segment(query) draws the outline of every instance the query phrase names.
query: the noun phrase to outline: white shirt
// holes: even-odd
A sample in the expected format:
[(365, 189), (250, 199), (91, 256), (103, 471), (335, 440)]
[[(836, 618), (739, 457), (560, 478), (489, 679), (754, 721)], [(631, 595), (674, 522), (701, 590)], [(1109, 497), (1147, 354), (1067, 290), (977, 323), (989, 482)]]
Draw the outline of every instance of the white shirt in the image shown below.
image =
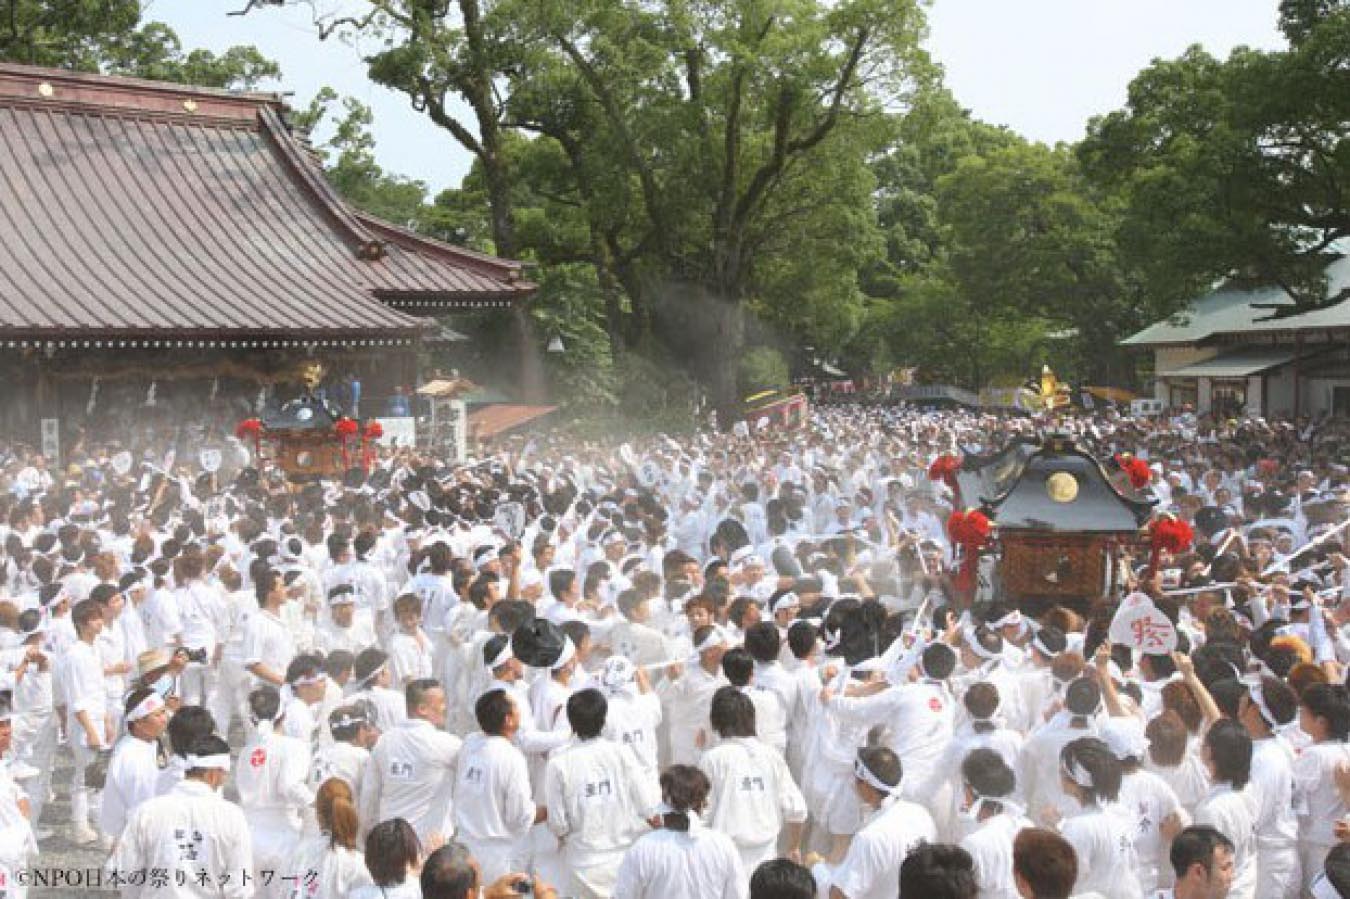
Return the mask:
[(606, 695), (609, 704), (603, 736), (630, 747), (645, 770), (654, 775), (659, 773), (657, 737), (656, 731), (662, 719), (662, 709), (659, 701), (654, 693), (641, 693), (630, 687)]
[(1247, 788), (1235, 790), (1231, 784), (1221, 783), (1213, 786), (1208, 794), (1195, 809), (1196, 824), (1207, 824), (1213, 826), (1230, 839), (1234, 845), (1234, 874), (1229, 896), (1233, 899), (1253, 899), (1257, 894), (1256, 827), (1258, 804), (1254, 791)]
[(114, 838), (121, 834), (131, 813), (143, 802), (155, 796), (160, 771), (157, 758), (157, 744), (128, 734), (120, 739), (116, 745), (107, 770), (98, 823), (101, 832)]
[(464, 741), (455, 766), (454, 817), (458, 836), (471, 844), (490, 841), (509, 842), (523, 837), (533, 824), (535, 813), (527, 762), (523, 753), (503, 737), (474, 733)]
[(1013, 843), (1018, 833), (1023, 829), (1032, 826), (1030, 821), (1020, 815), (1011, 815), (1005, 812), (1001, 812), (980, 823), (976, 830), (961, 840), (960, 845), (972, 856), (980, 899), (1020, 899), (1013, 876)]
[(737, 737), (722, 741), (703, 754), (698, 765), (709, 778), (711, 789), (706, 816), (710, 827), (729, 836), (737, 846), (746, 848), (762, 846), (776, 840), (784, 822), (799, 823), (805, 820), (807, 812), (804, 797), (792, 777), (782, 756), (757, 738)]
[(372, 623), (368, 620), (354, 617), (350, 626), (341, 627), (333, 623), (331, 619), (321, 622), (316, 630), (316, 643), (319, 649), (326, 654), (339, 650), (349, 651), (356, 655), (366, 648), (377, 643)]
[(258, 614), (250, 616), (247, 622), (243, 646), (243, 664), (245, 668), (260, 663), (279, 674), (283, 674), (296, 652), (295, 641), (290, 631), (275, 613), (261, 609)]
[(267, 824), (299, 832), (301, 811), (312, 804), (314, 795), (307, 785), (311, 759), (309, 745), (294, 738), (275, 733), (265, 721), (247, 739), (240, 751), (237, 763), (232, 773), (239, 796), (240, 805), (247, 810), (253, 821), (264, 820)]
[[(243, 872), (253, 871), (252, 841), (249, 826), (242, 809), (218, 796), (205, 782), (186, 779), (168, 794), (145, 801), (132, 813), (119, 844), (108, 863), (109, 872), (116, 871), (124, 880), (129, 873), (162, 869), (170, 873), (163, 886), (156, 885), (147, 877), (142, 885), (120, 883), (121, 895), (133, 899), (142, 896), (155, 899), (218, 899), (251, 899), (255, 894), (254, 882), (244, 883)], [(210, 887), (197, 886), (197, 877), (199, 871), (206, 870)], [(178, 886), (176, 873), (184, 873), (184, 884)]]
[(1258, 812), (1256, 826), (1258, 845), (1262, 850), (1294, 846), (1299, 834), (1297, 814), (1294, 797), (1294, 752), (1283, 737), (1273, 737), (1254, 741), (1250, 785), (1257, 801)]
[(831, 870), (825, 867), (817, 877), (818, 886), (825, 880), (837, 887), (849, 899), (895, 899), (898, 889), (900, 867), (907, 856), (920, 842), (937, 842), (936, 827), (930, 813), (921, 806), (890, 796), (870, 816), (855, 836), (842, 863)]
[(712, 697), (718, 688), (728, 685), (720, 671), (714, 675), (710, 674), (698, 663), (686, 665), (679, 678), (663, 680), (656, 691), (664, 707), (664, 716), (668, 723), (670, 736), (671, 762), (677, 764), (694, 764), (700, 753), (696, 741), (697, 733), (709, 733), (709, 716)]
[(332, 778), (337, 778), (346, 782), (350, 788), (354, 797), (360, 797), (364, 772), (371, 756), (369, 750), (346, 742), (335, 741), (317, 750), (311, 764), (309, 783), (315, 791), (326, 781)]
[(410, 823), (423, 842), (435, 831), (447, 837), (453, 834), (452, 802), (455, 766), (462, 744), (460, 738), (440, 730), (424, 719), (409, 719), (391, 731), (384, 733), (374, 748), (360, 798), (361, 818), (370, 825), (396, 817), (402, 817)]
[(1134, 823), (1126, 812), (1113, 805), (1106, 808), (1092, 806), (1064, 819), (1060, 826), (1061, 833), (1074, 848), (1078, 858), (1078, 873), (1074, 893), (1097, 892), (1110, 899), (1135, 899), (1142, 893), (1136, 876), (1137, 860), (1134, 845)]
[(626, 852), (620, 865), (613, 895), (625, 899), (745, 899), (748, 895), (749, 872), (744, 872), (739, 854), (730, 839), (723, 834), (700, 825), (692, 814), (689, 832), (660, 829), (639, 838)]
[(1189, 818), (1174, 790), (1160, 776), (1142, 769), (1123, 776), (1118, 803), (1136, 825), (1134, 841), (1143, 888), (1150, 889), (1156, 886), (1161, 872), (1170, 871), (1170, 864), (1164, 853), (1165, 847), (1160, 827), (1162, 822), (1172, 814), (1176, 814), (1184, 826)]
[(395, 685), (404, 685), (414, 679), (431, 678), (433, 669), (432, 658), (432, 649), (430, 639), (419, 629), (416, 635), (409, 635), (401, 631), (393, 635), (388, 642), (389, 664), (392, 681)]
[(642, 770), (633, 754), (625, 747), (603, 738), (578, 741), (561, 749), (548, 761), (545, 771), (544, 790), (548, 813), (548, 827), (563, 841), (566, 855), (571, 863), (623, 852), (636, 837), (647, 830), (646, 820), (655, 810), (660, 800), (658, 785)]
[(94, 645), (78, 639), (67, 651), (61, 680), (75, 738), (84, 746), (88, 745), (84, 728), (75, 723), (75, 716), (82, 711), (87, 712), (91, 723), (100, 741), (107, 739), (104, 730), (107, 713), (107, 694), (101, 659)]
[(904, 776), (901, 788), (904, 796), (917, 801), (926, 799), (939, 785), (939, 774), (946, 749), (952, 737), (954, 722), (954, 712), (951, 699), (940, 684), (920, 682), (891, 687), (871, 696), (856, 698), (835, 696), (830, 705), (843, 719), (871, 723), (887, 723), (890, 734), (890, 746), (904, 762)]
[(1339, 764), (1350, 762), (1350, 743), (1324, 742), (1307, 746), (1299, 754), (1294, 764), (1294, 804), (1299, 820), (1299, 842), (1330, 846), (1336, 842), (1333, 832), (1334, 823), (1346, 815), (1347, 809), (1334, 782), (1334, 772)]
[(372, 884), (373, 882), (361, 852), (331, 845), (331, 838), (323, 833), (303, 839), (289, 858), (294, 860), (287, 875), (296, 879), (280, 881), (283, 874), (278, 872), (277, 877), (283, 888), (285, 899), (326, 899), (330, 897), (347, 897), (353, 889)]

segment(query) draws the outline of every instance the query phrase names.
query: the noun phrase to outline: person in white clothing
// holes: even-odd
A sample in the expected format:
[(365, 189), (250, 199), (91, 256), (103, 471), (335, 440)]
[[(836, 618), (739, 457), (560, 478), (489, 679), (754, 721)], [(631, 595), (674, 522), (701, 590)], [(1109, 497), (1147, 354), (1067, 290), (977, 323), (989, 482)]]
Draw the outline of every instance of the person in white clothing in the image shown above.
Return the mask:
[(408, 719), (397, 727), (384, 733), (374, 748), (360, 796), (361, 818), (366, 827), (396, 817), (407, 819), (424, 845), (435, 835), (446, 837), (453, 833), (453, 811), (454, 769), (463, 741), (444, 730), (447, 708), (445, 692), (437, 680), (425, 679), (411, 682), (404, 693)]
[(788, 710), (782, 697), (778, 692), (754, 683), (755, 664), (752, 656), (742, 647), (735, 647), (724, 654), (722, 661), (723, 672), (729, 683), (744, 693), (751, 701), (755, 710), (756, 729), (762, 742), (784, 756), (786, 752)]
[(1134, 824), (1116, 806), (1123, 774), (1121, 763), (1102, 740), (1093, 737), (1080, 737), (1065, 745), (1060, 754), (1060, 774), (1063, 790), (1078, 810), (1060, 822), (1060, 831), (1073, 847), (1077, 856), (1076, 893), (1096, 892), (1109, 899), (1136, 899), (1141, 893), (1137, 877), (1138, 866), (1134, 846)]
[[(31, 857), (39, 851), (31, 823), (31, 807), (24, 792), (16, 783), (11, 773), (11, 762), (0, 760), (0, 883), (12, 891), (15, 899), (23, 899), (27, 892), (16, 873), (27, 867)], [(12, 727), (13, 719), (12, 694), (8, 691), (0, 691), (0, 759), (6, 758), (12, 749)]]
[(674, 665), (667, 669), (667, 677), (656, 690), (663, 705), (663, 716), (668, 725), (670, 751), (669, 756), (671, 764), (695, 764), (707, 741), (708, 713), (713, 693), (726, 682), (721, 669), (721, 659), (727, 648), (727, 640), (721, 629), (714, 625), (705, 625), (692, 632), (696, 663), (688, 665)]
[[(423, 847), (411, 825), (403, 818), (394, 818), (371, 825), (365, 841), (365, 862), (374, 884), (353, 889), (348, 899), (422, 899), (418, 876), (424, 855)], [(439, 839), (428, 847), (428, 852), (439, 847)]]
[(356, 619), (354, 587), (350, 584), (338, 584), (328, 591), (329, 616), (318, 624), (316, 631), (317, 648), (327, 654), (335, 650), (346, 650), (355, 654), (376, 643), (373, 625), (368, 619)]
[(1013, 871), (1013, 846), (1017, 833), (1031, 825), (1012, 798), (1016, 785), (1013, 769), (997, 751), (988, 747), (980, 747), (969, 753), (962, 763), (961, 772), (964, 802), (961, 812), (975, 827), (960, 842), (960, 846), (970, 854), (979, 888), (980, 899), (1019, 899)]
[(710, 827), (728, 835), (736, 846), (745, 871), (753, 871), (763, 862), (776, 857), (781, 830), (790, 858), (797, 859), (807, 813), (805, 801), (782, 757), (757, 737), (756, 720), (757, 709), (745, 694), (734, 687), (722, 687), (713, 696), (709, 722), (720, 739), (700, 758), (699, 767), (708, 777), (712, 789), (707, 819)]
[(422, 627), (422, 600), (416, 594), (406, 593), (397, 598), (392, 606), (398, 630), (388, 641), (389, 662), (393, 685), (397, 689), (402, 689), (409, 681), (431, 677), (433, 672), (432, 643)]
[[(198, 739), (187, 757), (187, 775), (170, 793), (143, 802), (130, 817), (117, 848), (108, 862), (108, 876), (124, 897), (153, 899), (202, 899), (209, 896), (224, 899), (253, 899), (257, 882), (243, 875), (254, 870), (251, 829), (242, 809), (218, 795), (231, 767), (228, 744), (217, 736)], [(170, 873), (163, 885), (134, 874), (159, 869)]]
[(1149, 899), (1226, 899), (1229, 895), (1235, 872), (1234, 845), (1228, 837), (1212, 826), (1194, 825), (1183, 829), (1173, 840), (1170, 850), (1170, 862), (1175, 875), (1175, 884), (1172, 889), (1150, 894)]
[(747, 874), (735, 845), (726, 834), (704, 826), (700, 818), (710, 791), (709, 779), (696, 767), (675, 765), (662, 774), (660, 781), (663, 801), (669, 809), (662, 816), (662, 827), (639, 838), (624, 854), (615, 882), (614, 895), (626, 899), (747, 899)]
[(302, 840), (290, 856), (288, 866), (278, 875), (286, 885), (285, 899), (322, 899), (326, 897), (348, 897), (353, 890), (374, 883), (356, 844), (359, 824), (351, 789), (347, 782), (333, 777), (321, 784), (315, 798), (313, 811), (318, 827), (318, 832)]
[(659, 776), (657, 730), (662, 718), (661, 704), (651, 689), (646, 672), (627, 658), (616, 655), (608, 658), (598, 680), (609, 704), (604, 736), (629, 746), (645, 769), (654, 778)]
[(256, 678), (255, 684), (266, 683), (280, 688), (284, 683), (284, 672), (296, 653), (296, 645), (290, 630), (281, 618), (281, 610), (288, 597), (287, 587), (281, 572), (271, 569), (263, 569), (255, 583), (255, 593), (261, 611), (247, 619), (243, 648), (243, 667)]
[(125, 706), (126, 733), (117, 743), (107, 771), (99, 818), (99, 830), (115, 841), (121, 834), (130, 815), (143, 802), (155, 796), (159, 772), (159, 739), (167, 727), (168, 713), (164, 700), (155, 691), (139, 687), (128, 695)]
[(533, 800), (527, 763), (524, 754), (511, 743), (520, 726), (521, 710), (506, 691), (498, 689), (483, 694), (475, 703), (475, 715), (482, 732), (470, 735), (463, 744), (456, 763), (454, 798), (454, 817), (457, 838), (472, 851), (480, 866), (483, 880), (491, 882), (508, 873), (522, 871), (528, 866), (528, 829), (542, 817)]
[(111, 749), (113, 735), (102, 662), (94, 644), (104, 625), (102, 610), (97, 601), (86, 599), (75, 606), (71, 614), (78, 638), (67, 652), (61, 678), (64, 689), (68, 720), (67, 727), (74, 756), (74, 772), (71, 797), (72, 838), (78, 845), (98, 841), (99, 834), (90, 825), (89, 819), (92, 790), (85, 785), (85, 774), (98, 755)]
[(1337, 841), (1334, 832), (1335, 823), (1343, 819), (1350, 810), (1341, 791), (1336, 788), (1335, 771), (1350, 763), (1350, 702), (1344, 687), (1321, 684), (1314, 684), (1304, 689), (1300, 697), (1300, 728), (1312, 739), (1312, 744), (1303, 748), (1294, 762), (1294, 806), (1299, 819), (1299, 848), (1303, 889), (1309, 891), (1313, 879), (1323, 870), (1326, 855)]
[(370, 750), (376, 745), (381, 732), (371, 723), (365, 703), (355, 703), (334, 709), (329, 718), (329, 728), (334, 742), (320, 748), (313, 757), (309, 779), (311, 786), (316, 789), (329, 779), (336, 778), (345, 781), (351, 789), (354, 796), (360, 796), (364, 776), (371, 754)]
[(1277, 678), (1266, 676), (1247, 681), (1247, 691), (1239, 700), (1238, 720), (1244, 725), (1253, 742), (1251, 784), (1258, 802), (1257, 824), (1257, 876), (1264, 896), (1267, 889), (1272, 899), (1296, 899), (1301, 890), (1298, 851), (1298, 819), (1294, 801), (1294, 771), (1295, 753), (1285, 737), (1277, 731), (1295, 720), (1298, 713), (1298, 698), (1291, 687)]
[(1170, 879), (1164, 870), (1166, 849), (1175, 834), (1189, 822), (1189, 817), (1172, 788), (1158, 775), (1143, 769), (1142, 762), (1148, 751), (1148, 743), (1143, 724), (1135, 717), (1112, 717), (1101, 726), (1101, 737), (1122, 765), (1122, 780), (1118, 801), (1121, 810), (1127, 814), (1136, 826), (1134, 841), (1141, 887), (1147, 893), (1165, 885)]
[(812, 867), (820, 899), (895, 899), (902, 864), (911, 851), (921, 843), (937, 841), (936, 825), (925, 807), (900, 799), (903, 770), (900, 759), (891, 749), (884, 747), (866, 747), (858, 751), (854, 767), (855, 789), (863, 806), (871, 812), (850, 843), (843, 861), (833, 866), (821, 862)]
[(1233, 842), (1235, 871), (1230, 894), (1235, 899), (1254, 899), (1258, 895), (1256, 825), (1259, 812), (1259, 800), (1250, 784), (1252, 742), (1243, 725), (1229, 719), (1214, 722), (1204, 737), (1202, 759), (1210, 776), (1211, 790), (1195, 809), (1195, 823), (1214, 826)]
[[(289, 857), (300, 837), (303, 811), (313, 803), (314, 794), (307, 784), (311, 759), (310, 746), (280, 732), (283, 724), (280, 696), (275, 687), (261, 686), (249, 695), (252, 730), (240, 751), (239, 763), (234, 770), (234, 782), (241, 806), (248, 814), (253, 843), (253, 858), (262, 895), (283, 899), (286, 885), (274, 873), (289, 869)], [(264, 870), (274, 872), (269, 884), (262, 883)]]
[(561, 842), (571, 882), (566, 891), (582, 899), (606, 899), (613, 895), (615, 881), (624, 851), (647, 827), (646, 820), (654, 814), (660, 800), (657, 785), (643, 772), (634, 755), (627, 748), (601, 737), (607, 712), (607, 701), (598, 689), (579, 690), (569, 698), (566, 712), (577, 741), (555, 753), (546, 764), (544, 786), (548, 826)]

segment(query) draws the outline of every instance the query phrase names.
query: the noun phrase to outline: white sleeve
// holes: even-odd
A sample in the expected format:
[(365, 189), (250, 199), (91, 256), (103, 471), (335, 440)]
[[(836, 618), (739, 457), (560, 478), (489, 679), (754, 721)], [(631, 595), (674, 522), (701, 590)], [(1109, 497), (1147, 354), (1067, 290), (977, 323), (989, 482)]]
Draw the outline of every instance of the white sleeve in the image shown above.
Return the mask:
[(615, 880), (613, 895), (627, 899), (641, 899), (645, 896), (644, 887), (645, 878), (641, 869), (644, 850), (643, 842), (639, 838), (624, 854)]

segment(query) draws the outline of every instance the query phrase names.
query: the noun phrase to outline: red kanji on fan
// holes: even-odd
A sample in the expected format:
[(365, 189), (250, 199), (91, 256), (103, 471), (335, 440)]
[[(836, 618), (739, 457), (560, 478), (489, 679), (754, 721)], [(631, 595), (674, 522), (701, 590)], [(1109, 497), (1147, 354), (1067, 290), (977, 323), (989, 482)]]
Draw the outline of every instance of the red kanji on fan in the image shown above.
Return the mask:
[(1138, 618), (1129, 623), (1135, 641), (1135, 645), (1146, 651), (1150, 648), (1166, 649), (1165, 629), (1156, 622), (1147, 618)]

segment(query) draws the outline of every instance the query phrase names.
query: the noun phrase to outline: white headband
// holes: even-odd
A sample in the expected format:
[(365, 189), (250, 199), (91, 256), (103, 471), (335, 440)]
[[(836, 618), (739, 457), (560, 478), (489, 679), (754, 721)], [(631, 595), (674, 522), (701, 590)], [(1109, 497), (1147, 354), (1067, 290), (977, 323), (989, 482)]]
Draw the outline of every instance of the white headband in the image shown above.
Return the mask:
[(374, 669), (366, 676), (358, 681), (358, 686), (363, 686), (371, 682), (382, 672), (387, 669), (387, 659)]
[(1061, 757), (1060, 771), (1075, 784), (1085, 789), (1094, 789), (1094, 781), (1090, 772), (1075, 759), (1065, 757)]
[(1338, 889), (1324, 871), (1318, 873), (1311, 882), (1309, 889), (1313, 899), (1341, 899), (1342, 895)]
[(354, 716), (344, 715), (334, 720), (330, 721), (330, 728), (344, 728), (369, 723), (367, 718), (363, 716)]
[(854, 776), (885, 795), (891, 795), (898, 791), (899, 785), (887, 785), (876, 776), (866, 765), (861, 757), (856, 757), (854, 765)]
[(1032, 646), (1046, 656), (1052, 658), (1058, 655), (1048, 647), (1043, 640), (1042, 632), (1038, 631), (1032, 639)]
[(231, 767), (231, 757), (227, 754), (200, 756), (189, 754), (184, 758), (187, 770), (198, 769), (217, 769), (229, 771)]
[(1013, 609), (995, 621), (990, 622), (991, 626), (998, 628), (1009, 626), (1020, 626), (1023, 622), (1023, 616), (1019, 610)]
[(487, 666), (489, 670), (494, 670), (514, 657), (512, 652), (510, 640), (507, 640), (502, 649), (494, 659)]
[(1257, 707), (1262, 717), (1270, 728), (1276, 728), (1279, 724), (1276, 718), (1271, 712), (1265, 700), (1263, 687), (1258, 679), (1254, 682), (1249, 684), (1249, 695), (1251, 700)]
[(967, 644), (973, 653), (978, 657), (986, 661), (994, 661), (1001, 658), (1001, 654), (996, 652), (992, 652), (985, 648), (979, 641), (976, 636), (976, 629), (973, 627), (967, 627), (964, 632), (965, 639)]
[(153, 692), (136, 706), (125, 716), (128, 723), (138, 721), (164, 708), (166, 703), (157, 692)]
[(297, 678), (290, 686), (295, 687), (302, 686), (315, 685), (324, 683), (325, 677), (324, 673), (316, 673), (314, 674)]
[(565, 637), (562, 650), (557, 660), (550, 666), (551, 670), (556, 671), (560, 670), (568, 664), (576, 656), (576, 648), (574, 643), (569, 637)]
[(720, 646), (724, 646), (726, 642), (725, 636), (720, 628), (713, 626), (701, 642), (694, 647), (695, 653), (701, 653), (707, 650)]

